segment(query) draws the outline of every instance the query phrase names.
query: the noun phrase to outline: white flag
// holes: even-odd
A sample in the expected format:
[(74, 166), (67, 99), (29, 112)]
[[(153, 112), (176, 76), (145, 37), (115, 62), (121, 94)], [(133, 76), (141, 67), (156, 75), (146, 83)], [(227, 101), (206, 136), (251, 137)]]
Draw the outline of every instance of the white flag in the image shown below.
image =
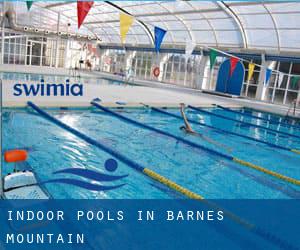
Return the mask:
[(284, 74), (280, 72), (278, 76), (278, 84), (277, 82), (278, 87), (279, 89), (281, 85), (284, 77)]
[(185, 56), (186, 62), (188, 59), (192, 54), (192, 53), (196, 46), (196, 44), (193, 40), (189, 39), (186, 40)]

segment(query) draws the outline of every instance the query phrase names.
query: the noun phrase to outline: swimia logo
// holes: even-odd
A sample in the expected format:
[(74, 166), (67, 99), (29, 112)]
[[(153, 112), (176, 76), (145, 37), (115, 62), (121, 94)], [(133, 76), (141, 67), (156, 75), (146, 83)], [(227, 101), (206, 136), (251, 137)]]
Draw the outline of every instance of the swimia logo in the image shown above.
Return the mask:
[(14, 92), (13, 93), (14, 96), (23, 96), (21, 95), (30, 96), (83, 96), (83, 85), (81, 84), (70, 84), (69, 80), (67, 79), (65, 83), (66, 84), (45, 83), (43, 79), (41, 79), (40, 83), (26, 84), (16, 83), (13, 87)]

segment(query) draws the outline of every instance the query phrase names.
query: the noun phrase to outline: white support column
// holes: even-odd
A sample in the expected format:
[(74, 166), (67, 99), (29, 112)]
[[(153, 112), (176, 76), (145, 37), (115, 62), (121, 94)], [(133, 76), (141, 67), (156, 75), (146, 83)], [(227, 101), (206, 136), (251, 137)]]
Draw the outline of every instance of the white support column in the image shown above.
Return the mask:
[(159, 66), (160, 70), (160, 74), (158, 78), (159, 81), (163, 81), (165, 79), (164, 76), (165, 76), (164, 71), (164, 65), (168, 60), (168, 54), (166, 54), (161, 58), (160, 59)]
[(68, 68), (68, 70), (71, 66), (71, 58), (67, 55), (69, 55), (70, 45), (70, 41), (69, 38), (66, 42), (66, 47), (64, 53), (64, 68)]
[(199, 67), (199, 75), (198, 73), (196, 84), (198, 89), (207, 89), (209, 88), (210, 74), (210, 68), (208, 67), (207, 66), (209, 60), (209, 56), (205, 56), (203, 55), (200, 60)]
[(261, 56), (262, 61), (261, 64), (262, 68), (261, 66), (260, 70), (258, 84), (255, 99), (260, 100), (265, 100), (265, 96), (267, 88), (268, 87), (264, 86), (265, 77), (266, 73), (266, 69), (267, 69), (270, 63), (265, 61), (265, 56), (263, 53)]
[(4, 20), (2, 23), (2, 32), (1, 37), (2, 35), (1, 46), (1, 64), (5, 63), (4, 62), (4, 43), (5, 33), (4, 28), (5, 30), (4, 26), (5, 27), (4, 23), (5, 24)]
[(60, 24), (60, 12), (58, 12), (57, 28), (56, 46), (56, 51), (55, 56), (56, 54), (55, 63), (55, 67), (58, 68), (59, 62), (59, 45), (60, 37), (58, 35)]

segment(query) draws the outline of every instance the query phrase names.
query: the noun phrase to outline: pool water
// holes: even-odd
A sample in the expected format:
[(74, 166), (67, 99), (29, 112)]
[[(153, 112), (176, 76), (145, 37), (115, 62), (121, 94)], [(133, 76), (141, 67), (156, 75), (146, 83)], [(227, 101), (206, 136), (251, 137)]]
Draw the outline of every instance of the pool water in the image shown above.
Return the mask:
[[(51, 115), (63, 122), (148, 168), (208, 199), (236, 199), (240, 198), (261, 199), (300, 198), (300, 188), (207, 152), (187, 145), (152, 131), (133, 126), (95, 108), (74, 110), (44, 109)], [(3, 109), (3, 149), (18, 148), (29, 148), (28, 162), (34, 169), (41, 181), (46, 181), (55, 177), (71, 177), (66, 174), (53, 174), (53, 172), (66, 168), (79, 167), (95, 170), (107, 174), (104, 164), (106, 160), (113, 157), (94, 146), (89, 144), (40, 116), (31, 109)], [(113, 109), (123, 115), (226, 154), (230, 154), (241, 159), (294, 178), (300, 179), (299, 165), (300, 161), (300, 155), (267, 146), (267, 145), (224, 133), (198, 125), (192, 124), (194, 130), (208, 137), (216, 143), (212, 143), (195, 136), (186, 134), (178, 128), (183, 125), (182, 120), (162, 114), (146, 108)], [(173, 198), (182, 198), (178, 194), (160, 185), (124, 164), (118, 161), (118, 169), (111, 175), (129, 175), (121, 180), (114, 181), (115, 185), (126, 184), (120, 188), (103, 192), (96, 192), (65, 184), (49, 183), (44, 185), (54, 198), (160, 198), (164, 199)], [(222, 129), (250, 136), (276, 144), (295, 149), (300, 149), (300, 139), (267, 132), (267, 131), (209, 115), (204, 115), (194, 110), (187, 110), (188, 117)], [(296, 135), (300, 135), (300, 129), (266, 123), (258, 119), (246, 117), (216, 108), (207, 110), (219, 114), (287, 132)], [(13, 168), (5, 162), (3, 167), (4, 173), (8, 173)], [(179, 109), (165, 109), (170, 113), (180, 114)], [(104, 181), (101, 185), (109, 185)], [(246, 113), (250, 110), (240, 110)], [(259, 113), (252, 111), (255, 116)], [(262, 113), (258, 114), (268, 117)], [(279, 118), (274, 116), (274, 120)]]
[(87, 84), (98, 84), (105, 85), (112, 84), (116, 85), (125, 84), (123, 81), (117, 80), (113, 80), (109, 78), (103, 77), (81, 76), (80, 78), (66, 75), (65, 76), (61, 76), (42, 74), (19, 73), (4, 72), (0, 72), (0, 79), (5, 80), (26, 81), (37, 81), (39, 82), (42, 78), (47, 83), (64, 83), (68, 79), (72, 82), (78, 82), (80, 79), (80, 83)]

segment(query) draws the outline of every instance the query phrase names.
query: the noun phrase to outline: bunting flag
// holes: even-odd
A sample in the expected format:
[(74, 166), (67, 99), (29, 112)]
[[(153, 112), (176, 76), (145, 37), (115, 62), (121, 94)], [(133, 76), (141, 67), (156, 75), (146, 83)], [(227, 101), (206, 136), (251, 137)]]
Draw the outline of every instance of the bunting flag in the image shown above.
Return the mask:
[(196, 46), (196, 44), (193, 40), (189, 39), (187, 39), (186, 42), (185, 52), (185, 56), (186, 62), (191, 55), (192, 55), (193, 51)]
[(235, 57), (231, 57), (230, 60), (230, 75), (231, 77), (235, 69), (237, 64), (239, 61), (239, 59)]
[(27, 9), (29, 11), (33, 3), (33, 1), (26, 1)]
[(283, 81), (284, 75), (283, 73), (279, 72), (278, 79), (278, 83), (277, 84), (278, 88), (280, 88)]
[(161, 28), (155, 26), (154, 28), (155, 40), (155, 51), (158, 53), (160, 49), (161, 44), (165, 35), (167, 31)]
[(248, 74), (247, 81), (249, 82), (252, 78), (254, 72), (255, 66), (255, 64), (253, 63), (249, 63), (248, 68)]
[(130, 28), (134, 21), (134, 17), (131, 16), (123, 13), (120, 13), (120, 35), (122, 43), (124, 43), (126, 38), (126, 36)]
[(268, 68), (267, 67), (266, 72), (264, 84), (266, 87), (268, 85), (272, 72), (272, 70)]
[(300, 78), (300, 76), (293, 76), (291, 80), (291, 88), (296, 89), (298, 84), (298, 82)]
[(210, 69), (212, 69), (215, 63), (217, 55), (217, 51), (216, 51), (212, 49), (210, 49)]
[(78, 29), (79, 29), (88, 13), (92, 6), (94, 2), (95, 1), (77, 1), (77, 9), (78, 25)]

